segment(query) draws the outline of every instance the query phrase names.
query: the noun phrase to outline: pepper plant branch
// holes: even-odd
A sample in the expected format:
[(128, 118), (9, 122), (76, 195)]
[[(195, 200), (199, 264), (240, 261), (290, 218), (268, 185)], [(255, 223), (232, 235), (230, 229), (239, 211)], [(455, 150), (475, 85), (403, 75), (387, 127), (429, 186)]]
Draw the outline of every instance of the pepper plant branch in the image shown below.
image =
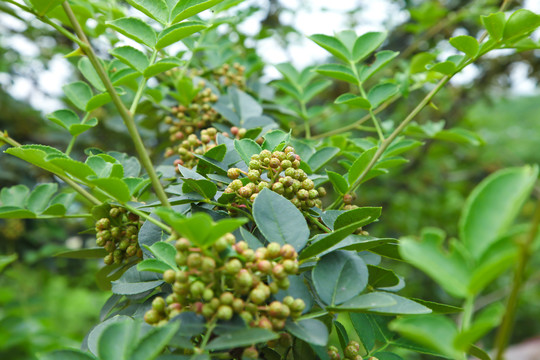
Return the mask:
[(170, 207), (169, 201), (162, 185), (158, 177), (150, 158), (137, 129), (133, 116), (123, 103), (110, 80), (103, 66), (98, 58), (71, 8), (66, 0), (62, 5), (79, 39), (83, 42), (85, 46), (80, 46), (88, 57), (103, 83), (125, 124), (132, 139), (141, 162), (150, 177), (154, 190), (158, 198), (163, 206)]
[(517, 263), (515, 270), (511, 291), (506, 306), (506, 310), (501, 324), (496, 335), (495, 342), (496, 355), (494, 360), (502, 360), (506, 348), (510, 339), (510, 335), (512, 330), (516, 311), (519, 299), (519, 295), (524, 278), (527, 264), (531, 255), (531, 249), (538, 233), (538, 229), (540, 225), (540, 199), (536, 203), (536, 208), (531, 225), (530, 229), (524, 241), (518, 243), (519, 249)]
[[(95, 205), (100, 205), (102, 202), (96, 198), (91, 194), (74, 181), (68, 177), (60, 174), (54, 174), (57, 176), (63, 181), (71, 187), (82, 196)], [(0, 135), (0, 139), (13, 147), (20, 147), (21, 145), (20, 143), (8, 136), (6, 132), (2, 132)]]

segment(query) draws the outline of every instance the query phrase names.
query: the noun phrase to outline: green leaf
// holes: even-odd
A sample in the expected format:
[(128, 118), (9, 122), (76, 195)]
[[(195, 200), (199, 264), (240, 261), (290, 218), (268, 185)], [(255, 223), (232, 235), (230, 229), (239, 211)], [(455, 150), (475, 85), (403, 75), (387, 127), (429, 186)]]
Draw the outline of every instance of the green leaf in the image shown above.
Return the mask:
[(379, 147), (372, 147), (361, 154), (354, 162), (349, 170), (348, 177), (349, 184), (354, 184), (355, 182), (365, 170), (373, 158)]
[(361, 108), (366, 110), (371, 108), (372, 106), (368, 99), (362, 97), (351, 93), (347, 93), (340, 95), (334, 102), (334, 103), (339, 104), (346, 104), (350, 106)]
[(163, 273), (166, 271), (171, 269), (176, 270), (176, 268), (171, 268), (171, 266), (164, 262), (156, 259), (146, 259), (141, 262), (137, 264), (137, 270), (140, 271), (146, 271), (159, 273)]
[(337, 173), (332, 171), (326, 170), (328, 177), (334, 188), (338, 193), (342, 195), (346, 193), (348, 191), (349, 185), (346, 179), (341, 175)]
[(363, 260), (354, 253), (350, 253), (345, 251), (336, 251), (326, 255), (320, 260), (312, 271), (312, 275), (313, 283), (318, 295), (324, 303), (331, 306), (338, 305), (358, 295), (366, 286), (368, 282), (368, 270)]
[(4, 269), (10, 264), (17, 260), (18, 256), (15, 252), (14, 254), (8, 255), (0, 255), (0, 272)]
[(76, 113), (71, 110), (67, 109), (59, 110), (47, 115), (48, 119), (59, 125), (69, 131), (70, 126), (74, 124), (79, 124), (80, 120)]
[(525, 201), (529, 196), (538, 176), (538, 167), (525, 166), (524, 167), (504, 169), (497, 172), (484, 179), (472, 192), (464, 205), (459, 224), (460, 238), (473, 257), (479, 259), (482, 255), (508, 228), (514, 220)]
[(108, 254), (104, 248), (100, 247), (94, 248), (89, 248), (65, 251), (55, 254), (55, 257), (69, 258), (74, 259), (101, 259)]
[(29, 0), (32, 5), (32, 8), (37, 12), (39, 16), (43, 16), (45, 15), (59, 5), (63, 3), (63, 0)]
[(296, 69), (289, 63), (282, 63), (275, 65), (276, 69), (293, 85), (296, 87), (299, 87), (299, 79), (300, 75)]
[(320, 46), (329, 52), (333, 55), (347, 63), (352, 60), (352, 56), (350, 52), (342, 42), (338, 39), (334, 37), (322, 34), (316, 34), (309, 37), (309, 39), (313, 41)]
[(463, 310), (462, 308), (445, 304), (414, 298), (410, 299), (425, 306), (432, 310), (433, 313), (440, 314), (448, 314), (462, 312)]
[(71, 349), (69, 350), (59, 350), (45, 354), (39, 359), (46, 360), (96, 360), (96, 358), (89, 354), (79, 350)]
[(429, 65), (426, 66), (426, 69), (432, 71), (438, 72), (444, 75), (452, 75), (457, 71), (457, 67), (455, 63), (451, 61), (446, 61), (438, 63), (437, 63), (431, 66)]
[(328, 342), (328, 330), (325, 324), (318, 320), (314, 319), (305, 319), (296, 322), (288, 321), (285, 328), (289, 332), (294, 336), (310, 344), (320, 346), (326, 346)]
[(280, 195), (268, 189), (263, 189), (256, 198), (253, 205), (253, 217), (259, 229), (269, 242), (276, 242), (280, 244), (292, 244), (297, 252), (304, 247), (309, 237), (309, 229), (303, 215), (291, 202)]
[(205, 199), (213, 199), (217, 192), (217, 187), (215, 183), (209, 180), (205, 179), (201, 179), (197, 180), (193, 179), (183, 179), (184, 183), (183, 189), (186, 189), (186, 185), (188, 187), (186, 193), (191, 189), (202, 195)]
[(443, 252), (442, 247), (445, 234), (441, 230), (433, 228), (423, 229), (422, 238), (419, 242), (410, 238), (402, 238), (400, 242), (399, 251), (403, 258), (429, 275), (450, 294), (457, 297), (464, 298), (468, 296), (467, 286), (470, 280), (470, 271), (466, 261), (460, 253), (455, 249), (449, 252)]
[(474, 59), (478, 53), (479, 47), (478, 41), (473, 37), (466, 35), (462, 35), (460, 36), (454, 37), (449, 40), (450, 44), (455, 48), (460, 51), (466, 54), (470, 58)]
[(172, 244), (166, 242), (158, 241), (148, 248), (148, 249), (155, 257), (157, 259), (164, 262), (174, 269), (176, 268), (175, 256), (177, 252), (175, 248)]
[(425, 306), (407, 298), (391, 293), (387, 292), (386, 295), (392, 297), (396, 302), (396, 304), (390, 306), (378, 308), (373, 308), (368, 311), (387, 315), (410, 314), (408, 315), (424, 314), (428, 314), (432, 312), (429, 308)]
[(156, 47), (158, 49), (162, 49), (183, 39), (207, 27), (205, 23), (201, 21), (187, 21), (169, 27), (163, 30), (158, 36)]
[(183, 20), (195, 15), (223, 1), (224, 0), (183, 0), (178, 2), (171, 12), (172, 23), (176, 23)]
[(383, 50), (375, 54), (375, 60), (372, 64), (368, 65), (363, 65), (359, 70), (359, 77), (362, 82), (364, 82), (370, 78), (383, 68), (392, 60), (399, 55), (399, 52), (396, 52), (388, 50)]
[(139, 43), (141, 43), (151, 48), (154, 48), (156, 43), (157, 37), (156, 31), (150, 26), (143, 21), (137, 18), (131, 17), (126, 17), (105, 23), (110, 27), (117, 31), (123, 35)]
[(132, 321), (124, 321), (120, 322), (115, 322), (106, 327), (101, 334), (98, 341), (98, 352), (100, 360), (127, 360), (136, 334), (136, 327), (134, 327)]
[(231, 233), (237, 229), (244, 224), (248, 222), (248, 219), (244, 218), (225, 218), (227, 219), (222, 219), (217, 222), (213, 226), (207, 238), (204, 242), (205, 246), (210, 246), (215, 242), (221, 237), (228, 233)]
[(6, 206), (1, 206), (0, 209), (0, 218), (16, 218), (20, 219), (29, 218), (36, 218), (36, 214), (28, 210), (19, 208), (20, 207)]
[(508, 43), (521, 37), (528, 35), (533, 31), (540, 26), (540, 16), (528, 10), (524, 9), (520, 9), (514, 12), (508, 19), (505, 24), (502, 38), (504, 42)]
[(356, 225), (359, 227), (363, 226), (375, 221), (381, 215), (382, 211), (382, 207), (362, 207), (346, 211), (337, 217), (334, 223), (334, 228), (338, 230), (347, 226), (354, 224), (362, 223), (362, 225)]
[(82, 74), (95, 88), (101, 92), (107, 91), (101, 79), (88, 58), (89, 57), (82, 57), (79, 61), (77, 65), (78, 69)]
[(316, 152), (311, 156), (307, 162), (311, 168), (314, 173), (318, 171), (331, 160), (340, 152), (340, 149), (336, 147), (324, 147)]
[(82, 81), (78, 81), (63, 86), (62, 88), (67, 98), (79, 109), (84, 111), (88, 102), (93, 96), (92, 91), (89, 85)]
[(251, 159), (251, 155), (258, 154), (262, 151), (261, 146), (251, 139), (242, 139), (240, 140), (234, 140), (234, 146), (236, 150), (244, 162), (248, 165)]
[(66, 158), (60, 157), (62, 158), (54, 158), (49, 161), (49, 163), (55, 165), (69, 174), (81, 180), (86, 181), (87, 176), (96, 176), (96, 174), (91, 167), (84, 163), (74, 160), (70, 158)]
[(357, 84), (357, 80), (353, 72), (347, 67), (343, 65), (339, 64), (323, 64), (325, 65), (318, 66), (315, 70), (316, 72), (321, 74), (327, 76), (340, 80), (348, 82), (352, 84)]
[(186, 62), (174, 57), (168, 57), (163, 59), (162, 59), (150, 66), (145, 69), (143, 73), (144, 77), (148, 78), (169, 70), (175, 68), (184, 64)]
[(169, 14), (167, 3), (163, 0), (127, 0), (127, 2), (140, 11), (151, 18), (165, 25), (168, 22)]
[(485, 143), (483, 139), (480, 136), (473, 132), (465, 129), (455, 127), (450, 129), (440, 131), (435, 134), (432, 138), (436, 139), (455, 142), (460, 143), (466, 143), (471, 145), (476, 146), (484, 145)]
[(388, 100), (399, 92), (399, 86), (395, 84), (389, 83), (382, 83), (384, 84), (379, 84), (372, 88), (367, 95), (368, 99), (371, 104), (372, 108), (377, 108), (379, 105)]
[(401, 335), (451, 358), (458, 358), (462, 354), (453, 348), (453, 341), (457, 334), (457, 329), (453, 321), (441, 315), (423, 315), (425, 316), (404, 317), (396, 319), (389, 324), (391, 330), (399, 332)]
[(491, 39), (497, 42), (502, 38), (506, 20), (505, 14), (502, 12), (496, 12), (498, 13), (493, 13), (487, 16), (481, 16), (481, 20), (489, 35)]
[(210, 341), (206, 347), (209, 350), (223, 350), (241, 347), (246, 347), (269, 341), (278, 338), (278, 334), (266, 329), (258, 328), (243, 328), (241, 329), (227, 332)]
[(121, 47), (116, 47), (110, 50), (109, 53), (138, 72), (143, 73), (149, 64), (149, 59), (145, 54), (138, 50), (130, 46), (119, 46)]
[(46, 209), (49, 202), (54, 194), (57, 190), (58, 186), (56, 183), (47, 183), (36, 186), (30, 194), (27, 200), (27, 209), (33, 212), (40, 214)]
[(371, 287), (375, 288), (379, 288), (392, 287), (398, 285), (400, 280), (395, 273), (391, 270), (377, 266), (368, 264), (369, 276), (369, 280), (368, 282)]
[(318, 94), (323, 91), (327, 88), (332, 84), (332, 82), (328, 80), (316, 80), (305, 87), (301, 99), (304, 103), (310, 102), (309, 101)]
[(21, 207), (25, 204), (25, 200), (29, 193), (29, 189), (24, 185), (20, 184), (9, 187), (5, 187), (1, 189), (0, 194), (0, 200), (3, 206)]
[(113, 198), (123, 203), (125, 203), (131, 200), (131, 194), (129, 189), (125, 182), (122, 179), (110, 177), (112, 178), (101, 178), (89, 180), (88, 182), (96, 186), (108, 194)]
[(131, 267), (117, 280), (112, 282), (112, 291), (114, 294), (125, 295), (131, 295), (140, 294), (156, 288), (164, 283), (155, 273), (143, 272), (137, 271), (136, 267)]
[(468, 351), (471, 346), (484, 336), (491, 330), (499, 325), (505, 312), (505, 308), (502, 304), (497, 302), (490, 305), (476, 315), (475, 313), (474, 322), (467, 329), (460, 332), (455, 338), (453, 343), (455, 348), (465, 351)]
[(85, 110), (88, 112), (92, 111), (108, 103), (112, 100), (109, 93), (108, 92), (104, 92), (96, 95), (91, 98), (88, 102)]
[(265, 140), (261, 148), (272, 151), (276, 151), (279, 146), (284, 144), (288, 144), (291, 138), (291, 134), (285, 132), (281, 130), (273, 130), (269, 132), (264, 136)]
[(34, 165), (44, 169), (55, 174), (64, 175), (64, 171), (58, 167), (52, 164), (45, 160), (46, 156), (53, 155), (61, 157), (65, 157), (66, 155), (60, 151), (54, 148), (48, 146), (42, 145), (21, 145), (23, 146), (8, 148), (5, 152), (28, 162)]
[(352, 52), (353, 56), (352, 60), (355, 62), (362, 60), (368, 56), (374, 51), (383, 43), (386, 38), (386, 33), (382, 32), (369, 32), (362, 35), (356, 39)]
[(329, 311), (336, 312), (364, 312), (368, 309), (375, 308), (380, 308), (395, 305), (396, 301), (385, 293), (383, 292), (372, 292), (356, 296), (338, 306), (329, 306), (325, 308)]
[(181, 325), (181, 321), (176, 321), (174, 322), (170, 322), (165, 326), (155, 328), (150, 331), (140, 340), (128, 360), (153, 360), (160, 354), (161, 354), (169, 342), (175, 334)]

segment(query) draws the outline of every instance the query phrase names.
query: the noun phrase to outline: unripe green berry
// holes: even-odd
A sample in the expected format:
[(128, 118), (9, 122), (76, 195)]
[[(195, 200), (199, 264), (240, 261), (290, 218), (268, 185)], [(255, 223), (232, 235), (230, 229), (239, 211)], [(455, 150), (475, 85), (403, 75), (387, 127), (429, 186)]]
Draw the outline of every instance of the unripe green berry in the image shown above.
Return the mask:
[(163, 274), (163, 279), (166, 283), (173, 284), (176, 279), (176, 274), (174, 270), (171, 269), (167, 269)]
[(207, 303), (208, 304), (204, 304), (201, 310), (201, 314), (207, 319), (208, 319), (214, 316), (215, 312), (215, 310), (211, 305)]
[(149, 324), (155, 324), (159, 322), (160, 320), (160, 316), (158, 312), (156, 310), (152, 309), (148, 311), (147, 311), (144, 316), (144, 320)]
[(218, 253), (223, 251), (226, 250), (229, 245), (224, 237), (222, 237), (218, 239), (213, 245), (214, 248)]
[(175, 246), (176, 250), (182, 252), (188, 250), (192, 245), (190, 241), (188, 239), (184, 238), (181, 238), (176, 241)]
[(187, 259), (187, 263), (188, 267), (193, 269), (197, 269), (201, 266), (202, 262), (202, 258), (200, 254), (198, 253), (192, 253), (188, 255)]
[(286, 169), (284, 173), (285, 175), (286, 176), (290, 176), (288, 177), (294, 178), (295, 174), (296, 174), (296, 170), (291, 167), (290, 167)]
[(282, 263), (283, 266), (286, 272), (291, 275), (296, 274), (298, 271), (298, 264), (296, 261), (289, 259), (285, 259)]
[(281, 248), (280, 244), (276, 242), (271, 242), (273, 243), (268, 244), (266, 248), (267, 249), (267, 253), (266, 257), (269, 259), (273, 259), (279, 256), (281, 249)]
[(319, 197), (324, 197), (327, 193), (326, 189), (323, 187), (319, 187), (317, 190), (317, 191), (319, 195)]
[(276, 151), (271, 155), (274, 157), (280, 160), (280, 162), (286, 159), (286, 154), (284, 152), (280, 151)]
[(257, 262), (257, 269), (262, 272), (262, 273), (267, 274), (271, 271), (272, 267), (272, 264), (267, 260), (261, 260)]
[(187, 295), (190, 289), (190, 287), (188, 283), (181, 283), (177, 281), (173, 284), (173, 291), (175, 294), (182, 295)]
[(221, 304), (226, 305), (231, 305), (234, 299), (234, 295), (230, 292), (225, 292), (221, 294), (220, 299)]
[(120, 250), (125, 250), (130, 246), (130, 242), (129, 239), (124, 239), (119, 243), (118, 248)]
[(285, 154), (294, 153), (295, 151), (295, 149), (291, 146), (287, 146), (283, 151)]
[(312, 189), (313, 190), (309, 190), (308, 195), (309, 199), (313, 200), (317, 198), (318, 198), (319, 194), (316, 190)]
[(280, 167), (281, 163), (279, 159), (275, 158), (271, 158), (269, 164), (270, 167), (275, 169)]
[(290, 281), (287, 276), (283, 278), (277, 280), (277, 285), (278, 283), (279, 288), (285, 290), (289, 288), (290, 284)]
[(157, 297), (153, 299), (152, 304), (152, 308), (160, 313), (164, 313), (165, 312), (166, 304), (165, 300), (161, 297)]
[(246, 241), (241, 241), (237, 243), (233, 246), (233, 247), (237, 253), (242, 254), (243, 254), (243, 252), (249, 248), (249, 246)]
[(203, 290), (202, 297), (204, 301), (209, 301), (214, 297), (214, 293), (212, 289), (207, 288)]
[(235, 236), (231, 233), (228, 233), (223, 236), (229, 245), (234, 245), (236, 241), (236, 240)]
[(353, 345), (349, 345), (345, 347), (344, 351), (344, 355), (346, 358), (353, 359), (358, 355), (358, 349), (356, 349)]
[(243, 320), (245, 323), (249, 325), (253, 319), (253, 315), (247, 311), (242, 311), (240, 314), (240, 316)]
[(242, 287), (246, 288), (251, 287), (253, 283), (253, 279), (251, 275), (248, 270), (244, 269), (240, 269), (236, 278), (236, 280), (239, 286)]
[(240, 169), (236, 168), (230, 168), (229, 170), (228, 168), (227, 175), (228, 177), (233, 180), (238, 179), (238, 178), (240, 175)]
[(189, 279), (189, 276), (187, 272), (182, 270), (180, 270), (175, 273), (175, 280), (181, 283), (187, 283)]
[(205, 285), (203, 282), (199, 281), (196, 281), (190, 285), (190, 294), (195, 298), (196, 298), (200, 297), (205, 289)]
[(233, 311), (231, 307), (227, 305), (221, 305), (218, 309), (216, 315), (218, 319), (227, 321), (231, 319), (233, 315)]
[(257, 160), (251, 160), (249, 163), (249, 167), (250, 169), (259, 170), (261, 166), (260, 162), (257, 158)]
[(214, 271), (216, 267), (216, 263), (214, 259), (210, 257), (205, 257), (202, 259), (201, 270), (204, 272), (212, 272)]
[(277, 301), (273, 301), (268, 307), (267, 309), (268, 311), (268, 315), (271, 317), (278, 317), (281, 312), (282, 306), (281, 302)]
[(266, 317), (265, 318), (264, 316), (260, 318), (257, 324), (257, 327), (269, 330), (272, 330), (273, 328), (271, 321)]
[(307, 199), (309, 195), (309, 193), (308, 191), (304, 189), (300, 189), (296, 194), (296, 197), (297, 195), (298, 199), (303, 200)]
[(290, 310), (294, 312), (300, 312), (304, 311), (305, 307), (305, 302), (301, 299), (295, 299), (293, 303), (290, 306)]
[(284, 266), (280, 264), (276, 264), (273, 268), (272, 271), (272, 275), (277, 279), (282, 279), (287, 277), (287, 273), (284, 268)]
[(277, 193), (279, 194), (283, 194), (284, 192), (284, 185), (279, 182), (277, 182), (272, 185), (272, 190)]
[(250, 181), (255, 182), (259, 180), (260, 174), (259, 170), (250, 170), (247, 176)]
[(121, 215), (121, 212), (119, 208), (115, 207), (112, 207), (114, 208), (111, 208), (109, 212), (109, 216), (110, 216), (114, 218), (115, 218)]
[(235, 313), (240, 313), (243, 311), (244, 307), (244, 301), (240, 298), (235, 298), (232, 303), (231, 305)]
[(259, 305), (263, 303), (267, 299), (267, 295), (266, 297), (264, 290), (260, 289), (257, 288), (257, 289), (252, 290), (250, 294), (250, 300), (255, 304)]
[(284, 259), (295, 259), (297, 256), (297, 254), (293, 246), (289, 244), (286, 244), (281, 247), (280, 254)]
[(256, 348), (252, 346), (253, 347), (246, 348), (242, 353), (242, 359), (257, 359), (259, 358), (259, 354)]
[(101, 230), (108, 229), (110, 226), (110, 220), (107, 218), (100, 218), (96, 223), (96, 228), (97, 230)]
[(235, 191), (238, 191), (243, 185), (242, 181), (238, 179), (236, 179), (230, 183), (229, 187)]
[(286, 159), (284, 159), (281, 163), (282, 170), (283, 169), (293, 168), (292, 167), (292, 162)]
[(238, 194), (242, 197), (244, 198), (248, 198), (252, 195), (252, 191), (249, 187), (245, 186), (243, 186), (238, 190)]
[(233, 258), (226, 263), (224, 269), (226, 273), (230, 275), (234, 275), (238, 273), (242, 268), (242, 264), (239, 259)]
[(268, 285), (268, 287), (270, 290), (271, 294), (276, 294), (278, 293), (280, 289), (278, 283), (274, 281)]
[(261, 181), (257, 186), (258, 190), (261, 191), (265, 188), (269, 188), (269, 183), (265, 181)]
[(292, 305), (295, 299), (292, 296), (288, 295), (289, 296), (285, 296), (282, 301), (283, 304), (289, 307)]
[(285, 326), (285, 320), (276, 318), (271, 318), (270, 320), (272, 324), (272, 328), (274, 331), (278, 331), (282, 330)]

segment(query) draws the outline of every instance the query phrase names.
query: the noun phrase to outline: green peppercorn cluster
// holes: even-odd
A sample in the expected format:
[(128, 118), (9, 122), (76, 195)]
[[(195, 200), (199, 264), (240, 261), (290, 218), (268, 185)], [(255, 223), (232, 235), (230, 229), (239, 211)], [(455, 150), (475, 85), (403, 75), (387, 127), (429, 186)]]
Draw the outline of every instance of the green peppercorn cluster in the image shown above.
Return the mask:
[[(297, 208), (304, 209), (308, 209), (315, 206), (321, 208), (322, 204), (320, 198), (326, 195), (326, 190), (322, 187), (315, 189), (314, 183), (300, 167), (300, 156), (296, 154), (293, 147), (289, 146), (282, 151), (274, 151), (264, 150), (259, 154), (253, 155), (249, 164), (249, 170), (247, 173), (237, 168), (233, 168), (229, 169), (227, 174), (229, 178), (233, 180), (225, 190), (225, 193), (234, 193), (237, 195), (235, 202), (240, 204), (246, 201), (253, 202), (262, 189), (268, 188), (290, 200)], [(241, 173), (246, 176), (247, 180), (242, 181), (240, 178)]]
[(213, 76), (219, 83), (225, 87), (231, 86), (235, 86), (243, 91), (246, 87), (245, 67), (238, 63), (234, 63), (232, 67), (228, 64), (225, 64), (218, 68), (213, 71)]
[(200, 135), (191, 134), (179, 144), (173, 147), (167, 148), (165, 154), (166, 158), (177, 154), (180, 158), (175, 160), (174, 164), (177, 165), (179, 164), (188, 168), (192, 168), (196, 166), (198, 162), (198, 158), (194, 155), (202, 155), (212, 148), (216, 146), (216, 140), (218, 132), (215, 128), (211, 127), (206, 129), (201, 130)]
[[(355, 341), (350, 341), (344, 350), (344, 359), (353, 360), (362, 360), (362, 356), (359, 354), (360, 348), (360, 344)], [(328, 346), (328, 355), (331, 360), (340, 360), (341, 358), (337, 347), (333, 346)]]
[(119, 264), (131, 257), (136, 256), (142, 259), (142, 251), (138, 244), (138, 234), (140, 226), (139, 216), (129, 212), (125, 208), (119, 207), (111, 207), (108, 217), (104, 217), (100, 219), (95, 223), (96, 235), (96, 244), (104, 248), (108, 253), (104, 259), (105, 264), (109, 265), (114, 263)]
[(209, 248), (204, 250), (194, 246), (187, 238), (180, 238), (175, 245), (177, 252), (175, 260), (181, 270), (166, 270), (163, 275), (164, 281), (172, 285), (173, 292), (165, 299), (158, 297), (153, 300), (152, 307), (145, 315), (145, 321), (150, 324), (157, 325), (163, 324), (183, 311), (193, 311), (209, 319), (230, 320), (236, 313), (250, 326), (276, 330), (283, 330), (287, 317), (296, 318), (300, 316), (305, 307), (304, 300), (286, 296), (282, 301), (272, 300), (272, 295), (277, 293), (280, 289), (287, 289), (290, 284), (287, 276), (297, 274), (298, 270), (297, 254), (294, 248), (288, 244), (281, 246), (277, 243), (271, 243), (254, 251), (243, 241), (235, 243), (235, 236), (229, 233), (221, 238)]

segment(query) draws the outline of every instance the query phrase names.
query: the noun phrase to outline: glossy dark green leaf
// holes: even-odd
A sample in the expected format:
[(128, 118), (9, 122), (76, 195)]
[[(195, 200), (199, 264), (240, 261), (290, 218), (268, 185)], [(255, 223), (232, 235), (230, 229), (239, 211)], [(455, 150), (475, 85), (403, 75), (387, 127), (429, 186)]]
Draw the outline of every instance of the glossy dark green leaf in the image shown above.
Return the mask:
[(348, 177), (349, 184), (353, 184), (360, 176), (365, 170), (370, 162), (373, 158), (379, 147), (373, 147), (361, 154), (353, 163), (349, 170)]
[(171, 12), (171, 17), (172, 23), (176, 23), (183, 20), (195, 15), (223, 1), (224, 0), (183, 0), (178, 2)]
[(237, 330), (225, 333), (210, 341), (206, 348), (209, 350), (221, 350), (230, 349), (238, 347), (246, 347), (269, 341), (278, 338), (278, 334), (266, 329), (256, 328), (245, 328), (243, 329)]
[(399, 279), (395, 273), (391, 270), (377, 266), (372, 265), (368, 265), (369, 275), (369, 285), (374, 288), (378, 288), (393, 287), (399, 283)]
[(121, 321), (109, 324), (102, 332), (99, 338), (97, 350), (101, 360), (128, 360), (134, 341), (132, 340), (136, 337), (137, 333), (132, 321)]
[(514, 220), (526, 199), (527, 199), (538, 176), (538, 167), (525, 166), (524, 167), (504, 169), (497, 172), (484, 179), (472, 192), (465, 203), (459, 223), (459, 230), (461, 239), (471, 254), (477, 259), (505, 232)]
[(473, 37), (466, 35), (461, 35), (452, 38), (449, 40), (450, 44), (458, 50), (464, 52), (467, 56), (471, 58), (475, 58), (478, 53), (479, 47), (478, 41)]
[(242, 159), (247, 164), (249, 164), (252, 155), (259, 154), (262, 150), (260, 146), (256, 142), (251, 139), (243, 139), (234, 141), (234, 146), (236, 150)]
[(169, 13), (167, 3), (163, 0), (127, 0), (129, 4), (146, 15), (162, 24), (167, 24), (169, 17)]
[(142, 52), (130, 46), (119, 46), (121, 47), (116, 47), (110, 50), (109, 53), (138, 72), (143, 73), (149, 64), (149, 60), (147, 56)]
[(141, 20), (137, 18), (131, 17), (125, 17), (113, 21), (107, 22), (107, 25), (122, 34), (135, 41), (146, 45), (151, 48), (154, 48), (157, 40), (157, 35), (155, 30), (150, 26)]
[(170, 322), (165, 326), (154, 328), (143, 337), (134, 348), (130, 357), (129, 360), (152, 360), (162, 353), (169, 342), (175, 334), (181, 324), (180, 322)]
[(372, 106), (369, 100), (360, 96), (350, 93), (346, 93), (341, 95), (334, 101), (334, 103), (339, 104), (345, 104), (353, 107), (357, 107), (363, 109), (370, 109)]
[(386, 38), (386, 33), (382, 32), (368, 32), (358, 37), (355, 42), (352, 52), (352, 59), (354, 62), (358, 62), (362, 60), (368, 56), (379, 47)]
[(366, 287), (368, 280), (368, 270), (363, 260), (355, 254), (343, 251), (335, 251), (324, 256), (317, 264), (312, 272), (313, 283), (318, 294), (322, 301), (329, 305), (338, 305), (347, 301), (359, 294)]
[(395, 84), (391, 83), (384, 83), (374, 86), (369, 92), (367, 96), (372, 108), (376, 108), (383, 103), (391, 98), (399, 92), (399, 86)]
[(328, 330), (325, 324), (318, 320), (314, 319), (306, 319), (296, 322), (288, 321), (286, 324), (286, 330), (296, 337), (310, 344), (320, 346), (326, 346), (328, 342)]
[(338, 39), (334, 37), (322, 34), (316, 34), (309, 37), (309, 39), (313, 41), (320, 46), (329, 52), (333, 55), (347, 63), (352, 60), (352, 56), (350, 52), (342, 42)]
[(411, 315), (428, 314), (432, 312), (431, 309), (425, 306), (407, 298), (397, 295), (393, 293), (386, 292), (385, 294), (390, 297), (394, 299), (396, 303), (393, 305), (388, 306), (379, 308), (371, 308), (369, 311), (371, 312), (388, 315), (393, 315), (406, 314)]
[(263, 189), (256, 198), (253, 205), (253, 217), (259, 229), (269, 242), (277, 242), (280, 244), (291, 244), (298, 251), (304, 247), (309, 237), (309, 229), (303, 215), (291, 202), (280, 195), (268, 189)]
[(83, 352), (79, 350), (72, 349), (70, 350), (58, 350), (44, 355), (39, 359), (46, 360), (95, 360), (95, 357), (87, 353)]
[(382, 207), (362, 207), (346, 211), (339, 215), (334, 223), (334, 229), (338, 230), (351, 224), (357, 224), (360, 222), (364, 223), (358, 227), (363, 226), (368, 224), (376, 220), (381, 215), (382, 211)]
[(177, 24), (173, 25), (165, 29), (159, 33), (156, 44), (156, 49), (162, 49), (179, 41), (189, 36), (206, 28), (207, 26), (204, 22), (200, 21), (187, 21)]
[(334, 159), (336, 155), (340, 152), (340, 149), (336, 147), (324, 147), (313, 154), (307, 161), (308, 164), (311, 168), (313, 172), (317, 172), (331, 160)]
[(395, 305), (396, 301), (391, 297), (382, 292), (372, 292), (363, 294), (356, 296), (341, 304), (337, 306), (329, 306), (325, 308), (328, 310), (334, 312), (364, 312), (368, 309), (375, 308), (383, 308), (389, 306)]
[(63, 86), (62, 88), (67, 98), (80, 110), (86, 110), (86, 105), (93, 95), (90, 86), (84, 82), (78, 81)]
[(405, 337), (418, 343), (452, 358), (458, 358), (460, 354), (453, 346), (453, 341), (457, 334), (457, 329), (453, 321), (441, 315), (424, 315), (422, 316), (406, 317), (398, 318), (390, 323), (390, 329), (398, 332)]
[(327, 76), (354, 84), (357, 84), (357, 80), (353, 72), (347, 67), (343, 65), (337, 64), (325, 64), (317, 67), (315, 71), (323, 75)]
[(177, 67), (181, 66), (186, 62), (174, 57), (168, 57), (163, 59), (162, 59), (151, 65), (145, 69), (143, 73), (144, 77), (148, 78)]

